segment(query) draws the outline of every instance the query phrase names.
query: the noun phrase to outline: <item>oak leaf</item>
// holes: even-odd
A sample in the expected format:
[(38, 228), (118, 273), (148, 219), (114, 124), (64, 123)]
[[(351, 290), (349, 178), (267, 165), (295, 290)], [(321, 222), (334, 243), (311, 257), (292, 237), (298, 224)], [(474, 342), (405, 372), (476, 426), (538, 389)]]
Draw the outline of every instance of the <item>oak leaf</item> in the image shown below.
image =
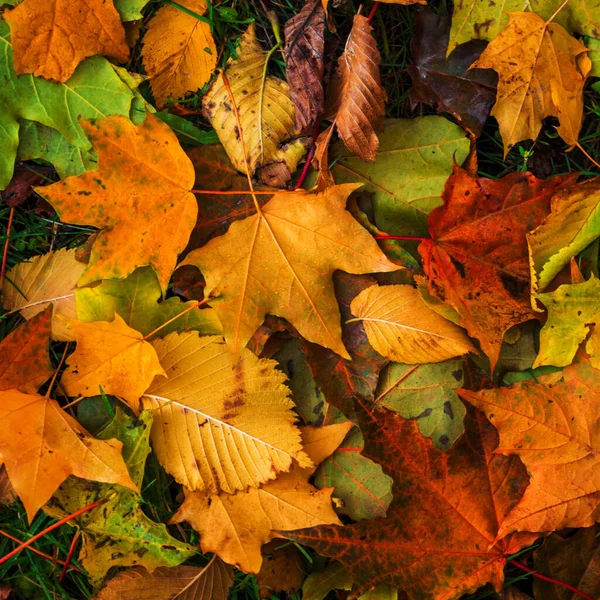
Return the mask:
[(69, 79), (80, 62), (86, 58), (98, 54), (103, 54), (120, 62), (126, 62), (129, 57), (129, 50), (125, 40), (125, 33), (117, 11), (111, 1), (95, 0), (54, 0), (50, 2), (43, 0), (24, 0), (14, 9), (4, 13), (3, 17), (10, 25), (14, 56), (14, 65), (17, 75), (31, 73), (46, 79), (64, 82)]
[(87, 266), (75, 259), (76, 250), (61, 249), (37, 256), (30, 260), (16, 265), (7, 273), (3, 288), (3, 307), (11, 311), (18, 311), (26, 319), (30, 319), (45, 309), (49, 304), (53, 304), (52, 336), (54, 340), (71, 341), (75, 339), (72, 332), (66, 325), (65, 319), (76, 319), (75, 290), (78, 280)]
[(599, 373), (591, 365), (588, 359), (584, 357), (564, 369), (560, 381), (549, 385), (531, 380), (505, 387), (477, 392), (459, 391), (463, 398), (486, 413), (499, 432), (500, 440), (497, 453), (519, 456), (524, 463), (530, 476), (530, 483), (523, 497), (507, 516), (498, 533), (502, 537), (513, 531), (529, 531), (534, 532), (551, 531), (568, 527), (584, 527), (592, 525), (600, 514), (600, 481), (597, 474), (598, 453), (600, 445), (600, 423), (597, 418), (600, 396), (598, 392)]
[[(322, 193), (277, 193), (257, 214), (233, 223), (224, 235), (214, 238), (203, 247), (190, 253), (182, 263), (196, 265), (206, 278), (208, 296), (219, 296), (211, 302), (222, 322), (226, 341), (235, 356), (243, 349), (262, 322), (267, 313), (285, 318), (308, 340), (333, 350), (346, 359), (349, 355), (342, 342), (339, 312), (336, 303), (331, 279), (334, 271), (339, 269), (352, 273), (386, 272), (400, 269), (384, 256), (373, 239), (352, 217), (345, 209), (346, 199), (357, 185), (344, 185), (330, 188)], [(352, 238), (352, 246), (346, 243), (347, 238)]]
[(294, 426), (295, 416), (284, 375), (274, 368), (274, 361), (259, 359), (248, 350), (242, 353), (238, 362), (234, 362), (221, 337), (199, 337), (196, 332), (171, 334), (165, 338), (155, 340), (152, 344), (168, 379), (156, 378), (143, 399), (144, 408), (155, 410), (156, 417), (152, 433), (153, 448), (160, 462), (180, 483), (193, 490), (223, 491), (232, 494), (276, 477), (278, 472), (289, 470), (293, 458), (305, 466), (312, 464), (302, 449), (299, 430)]
[[(201, 547), (204, 552), (214, 552), (225, 561), (249, 573), (259, 573), (263, 561), (260, 549), (262, 545), (275, 537), (273, 530), (291, 530), (319, 524), (340, 523), (331, 505), (331, 489), (318, 490), (307, 482), (316, 467), (303, 467), (299, 464), (294, 464), (289, 472), (280, 474), (276, 480), (234, 495), (223, 493), (212, 495), (205, 492), (186, 492), (185, 501), (170, 522), (188, 521), (201, 535)], [(346, 422), (321, 428), (305, 427), (302, 432), (305, 449), (312, 462), (316, 465), (326, 458), (341, 442), (352, 424)]]
[[(158, 107), (162, 107), (169, 98), (182, 98), (189, 92), (194, 92), (201, 88), (209, 81), (217, 62), (217, 50), (209, 24), (173, 5), (165, 5), (159, 9), (148, 24), (148, 28), (144, 36), (142, 54), (144, 68), (149, 78), (155, 100)], [(180, 5), (197, 15), (203, 15), (207, 9), (206, 0), (181, 0)]]
[(530, 305), (529, 289), (530, 285), (526, 238), (526, 233), (539, 225), (549, 212), (550, 198), (557, 191), (573, 183), (574, 176), (555, 177), (546, 181), (539, 180), (529, 173), (513, 173), (497, 181), (483, 178), (473, 178), (457, 166), (447, 183), (444, 192), (444, 206), (436, 209), (429, 215), (429, 228), (432, 239), (422, 242), (419, 247), (428, 281), (428, 292), (453, 307), (460, 317), (460, 324), (466, 328), (470, 336), (478, 339), (490, 362), (493, 371), (497, 362), (504, 333), (515, 325), (537, 317)]
[(302, 132), (309, 133), (311, 129), (324, 110), (325, 99), (324, 91), (325, 11), (321, 0), (308, 0), (299, 12), (285, 23), (285, 45), (286, 75), (290, 88), (290, 96), (296, 108), (296, 120), (298, 129)]
[(514, 537), (494, 543), (505, 516), (521, 497), (527, 484), (526, 471), (519, 459), (494, 454), (497, 438), (496, 432), (481, 414), (473, 414), (466, 420), (466, 435), (448, 452), (438, 451), (430, 440), (421, 436), (416, 422), (403, 419), (395, 413), (358, 398), (356, 408), (359, 424), (365, 437), (364, 455), (381, 464), (385, 473), (393, 478), (394, 497), (385, 517), (343, 526), (324, 526), (284, 533), (285, 537), (312, 547), (319, 553), (339, 561), (350, 572), (358, 594), (382, 583), (403, 590), (413, 600), (428, 598), (451, 600), (476, 589), (488, 581), (499, 590), (502, 583), (505, 556), (533, 540), (532, 536)]
[(113, 322), (100, 321), (89, 323), (71, 321), (69, 325), (73, 331), (77, 342), (75, 352), (67, 359), (67, 367), (62, 379), (62, 384), (69, 395), (96, 396), (100, 391), (123, 398), (134, 411), (138, 410), (139, 400), (150, 385), (155, 376), (164, 374), (155, 350), (149, 342), (145, 341), (141, 333), (127, 326), (119, 314), (115, 313)]
[(64, 222), (92, 225), (101, 228), (93, 246), (90, 261), (79, 282), (80, 286), (102, 279), (115, 279), (124, 278), (140, 266), (151, 265), (157, 274), (161, 289), (165, 291), (179, 253), (183, 250), (196, 221), (197, 211), (196, 201), (190, 190), (194, 180), (193, 167), (170, 129), (149, 113), (144, 122), (138, 126), (121, 117), (112, 117), (82, 124), (99, 155), (98, 171), (91, 171), (36, 190), (54, 206)]
[[(269, 55), (262, 47), (256, 36), (255, 24), (251, 24), (241, 39), (237, 60), (231, 57), (224, 72), (231, 90), (233, 98), (229, 95), (223, 75), (219, 75), (203, 99), (203, 112), (210, 121), (234, 166), (239, 171), (253, 175), (257, 169), (265, 169), (263, 181), (281, 188), (289, 179), (306, 151), (306, 141), (297, 137), (295, 106), (291, 100), (288, 83), (265, 72)], [(269, 167), (277, 167), (282, 170), (271, 180)], [(234, 101), (240, 118), (241, 130), (232, 106)]]
[(166, 567), (159, 567), (151, 573), (142, 567), (128, 569), (109, 580), (105, 586), (95, 598), (95, 600), (227, 600), (229, 589), (233, 583), (233, 569), (214, 556), (205, 567), (188, 566)]
[(399, 285), (381, 286), (375, 285), (366, 289), (354, 298), (350, 307), (357, 320), (362, 323), (370, 343), (379, 353), (393, 361), (411, 364), (428, 363), (438, 363), (454, 357), (476, 351), (462, 328), (445, 319), (432, 310), (422, 301), (418, 291), (409, 285)]
[(512, 146), (521, 140), (536, 139), (542, 127), (542, 120), (550, 115), (559, 118), (558, 133), (571, 148), (577, 144), (583, 117), (583, 88), (591, 67), (585, 46), (566, 32), (564, 28), (556, 23), (546, 21), (532, 12), (514, 12), (509, 15), (509, 25), (493, 40), (474, 64), (473, 68), (493, 68), (499, 75), (497, 99), (491, 113), (498, 121), (506, 155)]

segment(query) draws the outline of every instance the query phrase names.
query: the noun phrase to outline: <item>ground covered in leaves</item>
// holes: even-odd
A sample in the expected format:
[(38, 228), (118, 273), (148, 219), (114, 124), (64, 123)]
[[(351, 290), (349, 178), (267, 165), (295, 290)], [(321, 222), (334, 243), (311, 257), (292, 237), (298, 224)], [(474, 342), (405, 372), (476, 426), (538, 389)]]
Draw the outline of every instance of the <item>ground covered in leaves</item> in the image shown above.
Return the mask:
[(0, 217), (2, 224), (0, 351), (0, 597), (39, 600), (226, 600), (274, 598), (392, 600), (511, 599), (562, 600), (600, 597), (600, 386), (599, 179), (600, 4), (589, 0), (455, 0), (388, 0), (361, 4), (356, 0), (73, 0), (69, 2), (7, 1), (0, 7)]

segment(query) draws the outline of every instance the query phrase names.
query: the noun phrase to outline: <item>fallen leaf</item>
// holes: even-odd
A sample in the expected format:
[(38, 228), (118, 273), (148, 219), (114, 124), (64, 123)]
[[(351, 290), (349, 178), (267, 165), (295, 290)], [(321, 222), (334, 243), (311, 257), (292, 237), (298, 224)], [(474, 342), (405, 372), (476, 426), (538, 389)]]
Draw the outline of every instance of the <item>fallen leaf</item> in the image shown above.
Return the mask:
[(339, 589), (350, 591), (352, 587), (352, 581), (349, 574), (340, 563), (332, 562), (325, 569), (318, 571), (314, 571), (307, 576), (302, 588), (302, 600), (323, 600), (329, 592)]
[(75, 352), (67, 360), (67, 367), (62, 378), (62, 383), (69, 396), (95, 396), (102, 392), (123, 398), (134, 411), (138, 410), (139, 401), (143, 393), (147, 390), (156, 375), (165, 375), (155, 351), (150, 343), (144, 340), (142, 334), (127, 326), (119, 314), (115, 313), (113, 322), (100, 321), (89, 323), (74, 321), (69, 323), (77, 341)]
[(393, 361), (411, 364), (428, 363), (438, 363), (471, 352), (476, 352), (463, 329), (429, 309), (421, 299), (418, 291), (409, 285), (375, 286), (366, 289), (354, 298), (350, 307), (357, 320), (362, 323), (370, 343), (379, 353)]
[(13, 503), (17, 497), (11, 484), (4, 466), (0, 466), (0, 502), (5, 503)]
[[(241, 39), (241, 44), (237, 51), (237, 60), (231, 56), (224, 72), (232, 92), (232, 100), (224, 82), (223, 74), (219, 75), (203, 99), (202, 103), (204, 114), (210, 121), (234, 166), (239, 171), (253, 175), (256, 170), (279, 164), (286, 175), (270, 181), (266, 176), (263, 182), (281, 188), (289, 179), (307, 150), (305, 140), (297, 137), (295, 106), (291, 100), (288, 84), (282, 80), (265, 73), (269, 54), (262, 47), (256, 36), (255, 25), (251, 24)], [(232, 105), (234, 101), (240, 117), (241, 132)]]
[(296, 121), (298, 130), (304, 133), (312, 133), (311, 130), (324, 110), (324, 80), (325, 22), (325, 12), (321, 0), (308, 0), (299, 12), (285, 23), (285, 46), (286, 76), (290, 86), (290, 96), (296, 108)]
[[(55, 518), (62, 518), (97, 500), (108, 499), (105, 504), (83, 514), (68, 524), (82, 530), (82, 545), (77, 561), (97, 583), (114, 566), (143, 566), (150, 570), (160, 567), (175, 566), (194, 556), (197, 552), (193, 547), (181, 542), (170, 535), (165, 525), (153, 521), (142, 511), (141, 498), (138, 493), (118, 486), (97, 484), (83, 479), (90, 479), (76, 472), (76, 477), (69, 477), (54, 494), (45, 508), (45, 512)], [(121, 409), (117, 408), (115, 418), (97, 435), (100, 439), (109, 441), (122, 447), (124, 463), (135, 486), (141, 489), (146, 459), (150, 451), (149, 439), (152, 416), (149, 412), (144, 412), (137, 418), (127, 416)], [(96, 440), (97, 444), (110, 443)], [(118, 438), (118, 442), (109, 438)]]
[(38, 256), (29, 261), (17, 264), (7, 274), (3, 286), (3, 305), (5, 309), (19, 312), (26, 319), (30, 319), (44, 310), (50, 305), (53, 305), (52, 332), (52, 339), (62, 341), (71, 341), (75, 339), (72, 332), (65, 324), (65, 320), (76, 319), (75, 290), (78, 280), (87, 266), (75, 259), (76, 250), (62, 249)]
[(129, 59), (129, 51), (125, 39), (125, 33), (118, 14), (112, 2), (99, 0), (73, 0), (69, 2), (37, 0), (24, 0), (15, 8), (4, 13), (3, 17), (10, 26), (13, 47), (15, 72), (19, 75), (30, 73), (51, 80), (64, 82), (69, 79), (80, 62), (86, 58), (100, 53), (123, 63)]
[(433, 447), (431, 440), (421, 437), (416, 421), (408, 421), (393, 412), (357, 398), (356, 411), (365, 439), (364, 455), (381, 464), (385, 472), (392, 477), (394, 498), (385, 518), (378, 518), (344, 526), (324, 526), (284, 533), (285, 537), (312, 547), (319, 553), (339, 561), (350, 572), (358, 595), (378, 584), (385, 584), (405, 591), (411, 599), (432, 598), (450, 600), (472, 591), (489, 581), (497, 589), (501, 589), (505, 556), (532, 541), (531, 536), (514, 537), (494, 544), (497, 534), (506, 514), (520, 498), (527, 484), (526, 471), (517, 457), (506, 457), (494, 454), (497, 438), (496, 432), (480, 414), (473, 414), (466, 421), (466, 434), (450, 452), (441, 452)]
[(500, 434), (499, 453), (520, 456), (530, 475), (530, 483), (521, 500), (507, 516), (499, 531), (499, 538), (513, 531), (545, 532), (570, 527), (584, 527), (592, 525), (600, 513), (600, 489), (595, 469), (598, 453), (600, 424), (596, 416), (600, 399), (597, 391), (599, 375), (587, 358), (582, 358), (563, 370), (560, 382), (548, 385), (532, 380), (514, 384), (510, 387), (471, 392), (464, 390), (459, 391), (462, 398), (484, 411)]
[(595, 178), (556, 193), (552, 198), (550, 215), (535, 229), (526, 235), (531, 259), (532, 292), (543, 291), (569, 261), (572, 257), (576, 256), (600, 236), (598, 221), (600, 194), (600, 181)]
[(143, 18), (142, 9), (148, 4), (149, 0), (114, 0), (114, 4), (121, 17), (121, 20), (125, 22), (134, 21)]
[(463, 421), (466, 413), (465, 407), (455, 391), (462, 386), (464, 381), (464, 372), (461, 358), (431, 365), (412, 365), (392, 363), (381, 372), (375, 400), (380, 405), (396, 412), (406, 418), (416, 419), (421, 435), (431, 438), (438, 449), (445, 450), (451, 448), (464, 431)]
[(415, 20), (415, 34), (411, 41), (411, 52), (414, 60), (407, 69), (412, 81), (409, 96), (413, 108), (420, 102), (437, 108), (437, 112), (448, 112), (476, 136), (480, 135), (496, 96), (497, 76), (492, 70), (468, 69), (479, 57), (486, 44), (475, 40), (456, 48), (446, 59), (446, 52), (450, 31), (450, 18), (437, 14), (430, 9), (417, 12)]
[(525, 235), (541, 223), (548, 213), (551, 195), (574, 182), (574, 176), (555, 177), (546, 181), (539, 180), (529, 173), (512, 173), (498, 180), (471, 177), (456, 165), (454, 172), (447, 182), (444, 193), (444, 206), (436, 209), (429, 215), (429, 228), (432, 239), (423, 241), (419, 247), (428, 281), (428, 292), (453, 307), (460, 317), (460, 324), (466, 328), (470, 336), (478, 339), (490, 361), (492, 373), (496, 366), (504, 333), (513, 326), (537, 317), (531, 308), (529, 295), (530, 279)]
[[(445, 183), (452, 171), (454, 159), (460, 164), (468, 157), (470, 143), (462, 128), (442, 117), (430, 116), (416, 119), (386, 119), (374, 165), (365, 163), (357, 155), (344, 156), (343, 148), (335, 144), (329, 153), (336, 161), (331, 172), (337, 183), (359, 182), (364, 184), (363, 190), (374, 194), (373, 199), (374, 222), (379, 229), (393, 235), (423, 235), (427, 233), (427, 216), (432, 209), (442, 204), (441, 196)], [(402, 169), (397, 168), (401, 161)]]
[(187, 566), (167, 567), (159, 567), (151, 573), (144, 568), (133, 568), (123, 571), (109, 581), (95, 598), (97, 600), (227, 600), (229, 589), (233, 583), (233, 569), (221, 561), (218, 557), (214, 556), (206, 567)]
[(95, 122), (86, 122), (82, 124), (98, 153), (99, 159), (98, 170), (85, 173), (37, 190), (39, 194), (54, 206), (64, 222), (92, 225), (101, 229), (95, 241), (89, 263), (79, 281), (80, 287), (101, 279), (123, 279), (140, 266), (151, 265), (157, 273), (161, 289), (165, 290), (176, 263), (178, 253), (183, 250), (196, 220), (197, 212), (196, 201), (190, 190), (194, 180), (193, 167), (169, 128), (149, 113), (144, 122), (138, 126), (121, 117), (111, 117)]
[[(220, 319), (229, 348), (236, 355), (245, 347), (268, 313), (285, 318), (308, 340), (334, 350), (343, 357), (350, 358), (342, 342), (339, 312), (336, 305), (331, 277), (337, 268), (351, 273), (386, 272), (400, 269), (384, 256), (373, 239), (352, 217), (345, 209), (346, 199), (356, 185), (334, 186), (322, 193), (277, 193), (257, 214), (233, 223), (224, 235), (214, 238), (203, 247), (190, 253), (182, 263), (198, 266), (207, 280), (207, 296), (218, 296), (211, 303)], [(351, 248), (344, 241), (349, 235), (353, 241)]]
[(17, 167), (9, 184), (2, 194), (2, 200), (5, 205), (12, 208), (22, 205), (34, 196), (33, 186), (43, 183), (44, 179), (40, 174), (24, 167)]
[(585, 46), (567, 33), (563, 27), (553, 22), (547, 22), (533, 12), (514, 12), (509, 14), (509, 24), (488, 46), (473, 66), (477, 68), (493, 68), (499, 75), (497, 99), (491, 113), (498, 121), (506, 155), (517, 142), (529, 139), (536, 140), (545, 117), (556, 116), (560, 122), (557, 131), (570, 148), (577, 144), (583, 117), (583, 87), (591, 67)]
[(25, 393), (36, 393), (39, 388), (53, 373), (48, 352), (52, 312), (52, 308), (48, 307), (5, 337), (0, 345), (0, 391), (15, 389)]
[(295, 418), (288, 389), (284, 384), (285, 376), (274, 368), (276, 362), (257, 358), (249, 351), (244, 351), (236, 364), (221, 337), (200, 338), (196, 332), (172, 334), (152, 343), (167, 379), (155, 379), (143, 399), (144, 408), (155, 410), (156, 417), (152, 433), (153, 448), (161, 464), (182, 484), (191, 490), (207, 490), (213, 493), (222, 490), (227, 494), (253, 487), (276, 477), (278, 472), (289, 470), (294, 458), (306, 467), (312, 464), (302, 449), (299, 431), (294, 424)]
[[(159, 302), (162, 294), (155, 272), (149, 266), (137, 269), (123, 281), (105, 280), (95, 287), (78, 288), (75, 292), (77, 303), (77, 318), (84, 323), (99, 321), (113, 321), (115, 314), (119, 315), (128, 326), (145, 336), (162, 327), (156, 334), (163, 337), (174, 331), (197, 330), (203, 335), (216, 335), (221, 333), (221, 326), (214, 309), (208, 308), (204, 309), (196, 308), (189, 310), (195, 302), (181, 302), (179, 298), (174, 297)], [(180, 318), (175, 317), (184, 312)]]
[(290, 594), (300, 589), (306, 577), (303, 556), (296, 546), (282, 540), (273, 540), (262, 547), (262, 553), (264, 557), (262, 567), (256, 577), (260, 598), (267, 599), (278, 593), (284, 592)]
[[(153, 95), (159, 108), (165, 105), (166, 101), (171, 98), (182, 98), (189, 92), (195, 92), (209, 81), (217, 63), (217, 50), (209, 24), (173, 5), (165, 5), (160, 8), (149, 22), (143, 40), (142, 57), (145, 71), (150, 79)], [(207, 11), (206, 0), (181, 0), (179, 4), (189, 11), (201, 16)]]

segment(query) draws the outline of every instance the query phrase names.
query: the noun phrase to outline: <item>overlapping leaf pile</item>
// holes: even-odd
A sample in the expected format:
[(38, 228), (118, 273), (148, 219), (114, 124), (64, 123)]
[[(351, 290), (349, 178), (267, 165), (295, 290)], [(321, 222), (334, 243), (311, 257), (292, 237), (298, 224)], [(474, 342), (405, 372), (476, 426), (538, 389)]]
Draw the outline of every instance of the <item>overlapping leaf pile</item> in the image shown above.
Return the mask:
[[(285, 38), (267, 51), (251, 23), (216, 71), (222, 45), (209, 26), (213, 7), (201, 0), (167, 3), (146, 21), (141, 59), (157, 108), (204, 88), (201, 107), (222, 145), (183, 150), (175, 133), (196, 136), (188, 122), (157, 111), (137, 90), (141, 78), (101, 56), (125, 63), (130, 55), (123, 24), (146, 14), (143, 1), (48, 3), (25, 0), (0, 20), (5, 85), (0, 92), (0, 186), (10, 183), (16, 158), (51, 162), (61, 179), (35, 189), (64, 223), (97, 228), (83, 249), (59, 249), (12, 267), (3, 281), (3, 307), (26, 320), (0, 344), (0, 453), (2, 501), (9, 484), (32, 522), (39, 510), (59, 519), (98, 502), (71, 522), (83, 532), (78, 564), (87, 572), (99, 598), (225, 599), (237, 568), (275, 592), (303, 588), (304, 599), (321, 600), (333, 588), (388, 598), (453, 599), (489, 584), (499, 593), (512, 555), (559, 530), (591, 527), (600, 517), (600, 292), (598, 256), (600, 186), (596, 180), (578, 183), (576, 173), (541, 179), (522, 171), (494, 180), (476, 176), (475, 142), (490, 112), (497, 120), (506, 152), (522, 140), (537, 138), (546, 117), (558, 118), (557, 131), (569, 150), (580, 146), (584, 86), (594, 65), (579, 34), (600, 38), (600, 8), (555, 2), (514, 3), (509, 15), (487, 0), (459, 0), (451, 21), (426, 10), (418, 13), (413, 52), (411, 103), (426, 103), (455, 118), (384, 119), (387, 96), (379, 73), (380, 56), (369, 18), (357, 13), (331, 78), (326, 65), (326, 38), (334, 20), (326, 1), (308, 0), (285, 25)], [(150, 451), (181, 493), (169, 525), (184, 523), (200, 543), (189, 543), (145, 512), (142, 484)], [(559, 570), (570, 543), (554, 533), (536, 554), (536, 566)], [(285, 189), (309, 147), (317, 177), (311, 189)], [(322, 557), (306, 580), (300, 556), (282, 537), (310, 547)], [(90, 432), (83, 405), (104, 411), (104, 424)], [(272, 56), (283, 45), (287, 81), (271, 72)], [(578, 570), (582, 590), (598, 594), (598, 580)], [(595, 553), (593, 535), (581, 531), (587, 557)], [(49, 346), (64, 352), (60, 364), (50, 359)]]

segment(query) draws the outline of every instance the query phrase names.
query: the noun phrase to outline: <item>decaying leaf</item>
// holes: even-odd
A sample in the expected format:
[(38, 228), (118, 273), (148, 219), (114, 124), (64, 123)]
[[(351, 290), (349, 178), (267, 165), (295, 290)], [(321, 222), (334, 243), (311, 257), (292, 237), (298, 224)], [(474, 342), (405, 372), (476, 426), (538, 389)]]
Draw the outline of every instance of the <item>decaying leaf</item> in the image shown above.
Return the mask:
[(176, 263), (178, 253), (184, 249), (197, 217), (196, 201), (190, 190), (194, 181), (193, 167), (170, 129), (153, 115), (148, 114), (144, 122), (137, 126), (120, 116), (82, 124), (99, 155), (98, 170), (85, 173), (37, 190), (58, 212), (63, 221), (91, 225), (101, 228), (93, 246), (90, 261), (79, 281), (80, 286), (102, 279), (123, 279), (138, 267), (150, 264), (156, 271), (161, 289), (165, 290)]
[(196, 332), (172, 335), (154, 341), (153, 345), (167, 378), (157, 378), (143, 397), (144, 406), (156, 412), (152, 435), (153, 447), (161, 464), (181, 483), (191, 490), (206, 490), (212, 493), (222, 490), (227, 494), (253, 487), (276, 477), (278, 472), (289, 470), (294, 458), (305, 467), (312, 463), (302, 450), (299, 430), (294, 425), (295, 417), (284, 375), (274, 368), (275, 362), (258, 358), (247, 350), (241, 354), (239, 362), (235, 362), (221, 338), (215, 337), (200, 338)]
[(555, 115), (560, 121), (557, 131), (570, 148), (577, 144), (583, 117), (583, 90), (591, 65), (585, 46), (566, 32), (562, 26), (554, 22), (547, 22), (533, 12), (514, 12), (509, 15), (509, 25), (489, 44), (473, 67), (480, 68), (493, 68), (499, 75), (497, 99), (491, 113), (498, 121), (505, 149), (505, 156), (518, 141), (537, 138), (544, 118)]
[(18, 264), (7, 273), (3, 288), (3, 307), (11, 311), (18, 310), (24, 318), (29, 319), (43, 311), (49, 304), (53, 304), (52, 335), (53, 339), (61, 341), (71, 341), (75, 339), (72, 332), (66, 325), (65, 320), (77, 318), (75, 304), (75, 289), (78, 281), (87, 265), (76, 260), (76, 250), (63, 249), (35, 257), (29, 261)]
[(259, 591), (259, 597), (264, 600), (271, 599), (282, 592), (289, 596), (300, 589), (306, 577), (306, 570), (304, 558), (298, 547), (283, 540), (273, 540), (262, 547), (263, 563), (260, 571), (256, 575), (256, 581)]
[[(285, 318), (308, 340), (333, 350), (345, 358), (350, 358), (342, 342), (339, 312), (335, 300), (331, 278), (336, 268), (351, 273), (386, 272), (400, 269), (384, 256), (373, 239), (352, 217), (345, 209), (346, 199), (357, 185), (334, 186), (321, 193), (277, 193), (257, 214), (233, 223), (224, 235), (214, 238), (203, 247), (190, 253), (182, 263), (198, 266), (207, 280), (207, 296), (216, 296), (212, 303), (223, 326), (225, 338), (235, 356), (245, 347), (267, 313)], [(350, 247), (345, 241), (349, 235), (354, 240)]]
[[(266, 73), (266, 65), (269, 55), (262, 47), (256, 36), (255, 25), (251, 24), (242, 38), (237, 60), (230, 58), (224, 73), (219, 75), (204, 98), (202, 104), (205, 116), (209, 119), (235, 168), (244, 173), (248, 170), (251, 176), (259, 168), (279, 166), (278, 175), (271, 180), (266, 170), (264, 182), (281, 188), (289, 179), (307, 150), (305, 140), (297, 137), (296, 114), (287, 83)], [(240, 117), (241, 131), (238, 124), (232, 102), (236, 105)], [(224, 77), (229, 84), (233, 98), (230, 97)]]
[[(158, 106), (162, 107), (169, 98), (182, 98), (189, 92), (194, 92), (201, 88), (209, 81), (217, 62), (217, 49), (208, 23), (204, 22), (175, 6), (165, 5), (160, 8), (148, 24), (148, 28), (143, 39), (143, 48), (142, 53), (144, 68), (149, 77), (154, 97)], [(181, 0), (179, 4), (190, 11), (201, 16), (207, 11), (206, 0)]]
[(413, 364), (441, 362), (471, 352), (476, 352), (463, 329), (434, 312), (422, 301), (418, 291), (409, 285), (380, 286), (375, 285), (364, 290), (353, 300), (350, 308), (358, 321), (362, 322), (371, 345), (381, 354), (393, 361)]

